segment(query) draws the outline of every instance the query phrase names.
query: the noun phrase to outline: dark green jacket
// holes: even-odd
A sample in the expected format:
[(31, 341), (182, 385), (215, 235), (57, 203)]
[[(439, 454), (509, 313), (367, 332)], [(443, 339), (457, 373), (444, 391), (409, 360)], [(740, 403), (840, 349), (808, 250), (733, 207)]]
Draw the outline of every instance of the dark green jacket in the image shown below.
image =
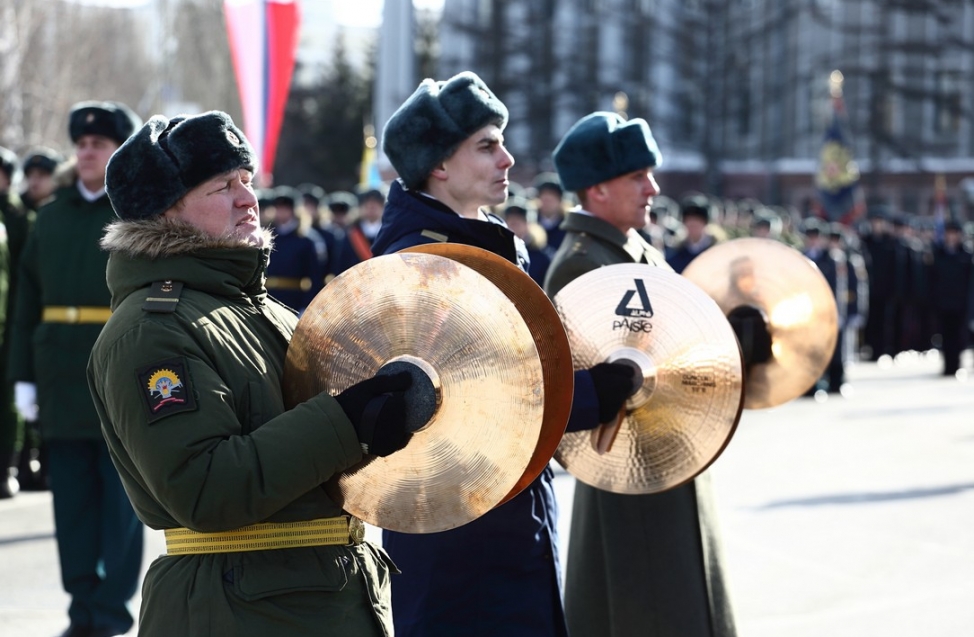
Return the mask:
[[(9, 292), (10, 276), (10, 264), (9, 245), (7, 231), (4, 224), (0, 221), (0, 347), (4, 346), (6, 333), (7, 315), (7, 304)], [(5, 382), (2, 376), (0, 376), (0, 382)]]
[[(565, 612), (571, 637), (734, 637), (736, 631), (729, 599), (709, 474), (705, 472), (691, 482), (663, 493), (644, 495), (615, 494), (576, 482), (565, 579)], [(548, 271), (545, 290), (552, 297), (571, 280), (599, 267), (622, 263), (645, 262), (670, 270), (661, 253), (632, 231), (627, 235), (596, 217), (572, 212), (562, 225), (568, 232)]]
[[(363, 458), (355, 430), (336, 401), (325, 393), (285, 411), (282, 383), (287, 348), (297, 320), (293, 312), (267, 297), (263, 282), (269, 250), (231, 245), (160, 221), (119, 222), (109, 228), (104, 245), (112, 252), (107, 272), (114, 312), (93, 350), (87, 376), (111, 455), (138, 516), (155, 529), (183, 527), (206, 532), (229, 530), (264, 521), (284, 522), (339, 516), (343, 511), (319, 485)], [(329, 546), (218, 554), (162, 556), (151, 565), (145, 580), (139, 635), (318, 635), (331, 625), (340, 634), (361, 634), (356, 618), (378, 635), (380, 623), (391, 619), (388, 586), (390, 566), (381, 550), (367, 543), (359, 546)], [(143, 307), (149, 297), (161, 297), (150, 285), (166, 279), (184, 284), (172, 311), (147, 311)], [(353, 585), (353, 570), (366, 573), (367, 590), (340, 592)], [(161, 379), (169, 379), (167, 392), (159, 392)]]
[(110, 295), (104, 278), (108, 255), (98, 247), (105, 225), (116, 218), (106, 195), (91, 203), (85, 200), (74, 185), (58, 190), (53, 201), (42, 208), (29, 235), (18, 265), (18, 280), (11, 337), (9, 380), (36, 382), (40, 419), (45, 439), (97, 439), (101, 436), (97, 417), (87, 388), (85, 369), (92, 347), (102, 328), (101, 324), (42, 323), (43, 307), (109, 307)]
[(581, 275), (604, 265), (619, 263), (647, 263), (667, 268), (664, 256), (634, 231), (624, 233), (608, 223), (591, 215), (578, 212), (570, 212), (560, 227), (566, 231), (566, 235), (554, 257), (546, 275), (544, 288), (551, 298), (568, 283)]

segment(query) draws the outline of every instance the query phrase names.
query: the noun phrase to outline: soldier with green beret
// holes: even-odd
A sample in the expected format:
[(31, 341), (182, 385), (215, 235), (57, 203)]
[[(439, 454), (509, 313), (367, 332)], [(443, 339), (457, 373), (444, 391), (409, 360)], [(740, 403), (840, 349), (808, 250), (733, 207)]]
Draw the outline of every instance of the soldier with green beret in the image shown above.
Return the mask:
[(105, 280), (107, 255), (99, 249), (100, 234), (115, 215), (104, 188), (107, 159), (142, 121), (122, 103), (89, 101), (74, 105), (69, 116), (69, 134), (75, 148), (72, 183), (56, 191), (53, 200), (40, 209), (21, 256), (11, 339), (9, 376), (15, 383), (15, 404), (26, 421), (39, 419), (47, 453), (63, 588), (70, 596), (68, 637), (86, 637), (125, 634), (135, 621), (126, 605), (137, 589), (143, 546), (143, 528), (136, 517), (112, 465), (87, 386), (85, 371), (91, 348), (110, 315), (110, 296)]
[(108, 227), (101, 244), (110, 255), (107, 270), (113, 313), (93, 349), (88, 369), (89, 386), (113, 460), (139, 517), (152, 528), (165, 530), (166, 553), (152, 562), (145, 579), (139, 629), (142, 637), (220, 635), (265, 637), (315, 635), (391, 636), (390, 576), (397, 569), (381, 548), (363, 540), (363, 523), (347, 514), (321, 485), (368, 455), (386, 456), (407, 444), (404, 393), (412, 383), (408, 372), (365, 379), (333, 397), (325, 391), (295, 406), (285, 406), (283, 378), (287, 349), (298, 320), (294, 312), (268, 296), (264, 280), (274, 241), (269, 230), (261, 227), (253, 184), (257, 154), (226, 113), (212, 111), (173, 119), (155, 115), (114, 154), (108, 166), (106, 185), (118, 219)]

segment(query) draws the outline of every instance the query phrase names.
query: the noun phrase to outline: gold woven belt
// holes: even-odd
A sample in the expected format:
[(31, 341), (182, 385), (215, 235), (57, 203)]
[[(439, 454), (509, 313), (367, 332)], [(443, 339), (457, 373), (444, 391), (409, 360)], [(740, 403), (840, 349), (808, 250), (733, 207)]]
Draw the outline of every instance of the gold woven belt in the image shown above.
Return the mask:
[(42, 317), (42, 321), (48, 323), (61, 323), (78, 324), (82, 323), (91, 324), (103, 324), (107, 322), (112, 313), (111, 309), (107, 307), (85, 307), (63, 306), (47, 306), (43, 308)]
[(185, 528), (165, 529), (167, 555), (220, 553), (265, 550), (311, 546), (361, 544), (364, 540), (365, 529), (363, 521), (351, 516), (336, 517), (284, 523), (261, 523), (230, 531), (210, 533), (198, 532)]
[(272, 276), (265, 279), (265, 288), (270, 289), (295, 290), (307, 291), (311, 289), (312, 282), (311, 278), (283, 277)]

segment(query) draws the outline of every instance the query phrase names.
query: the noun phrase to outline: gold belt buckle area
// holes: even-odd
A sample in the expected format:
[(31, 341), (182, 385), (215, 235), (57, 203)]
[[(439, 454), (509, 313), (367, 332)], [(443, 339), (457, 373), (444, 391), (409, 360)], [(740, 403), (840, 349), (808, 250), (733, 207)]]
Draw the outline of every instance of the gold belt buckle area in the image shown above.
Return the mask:
[(81, 313), (79, 308), (74, 306), (69, 306), (65, 308), (65, 322), (70, 323), (78, 323), (80, 320), (80, 315)]
[(363, 521), (353, 516), (348, 516), (348, 526), (349, 546), (363, 544), (365, 537), (365, 525)]

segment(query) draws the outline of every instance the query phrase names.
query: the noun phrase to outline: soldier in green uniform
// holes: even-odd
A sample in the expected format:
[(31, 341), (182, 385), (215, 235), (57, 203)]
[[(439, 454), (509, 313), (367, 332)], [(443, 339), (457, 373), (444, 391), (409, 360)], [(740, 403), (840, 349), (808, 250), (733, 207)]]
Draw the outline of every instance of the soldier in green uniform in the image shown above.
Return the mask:
[(50, 201), (56, 187), (55, 174), (58, 168), (63, 163), (63, 157), (55, 150), (45, 147), (37, 147), (28, 152), (24, 157), (21, 168), (26, 186), (21, 197), (26, 207), (30, 210), (35, 211)]
[(363, 523), (347, 515), (320, 485), (332, 476), (361, 461), (365, 454), (389, 455), (407, 444), (404, 392), (412, 384), (408, 373), (371, 377), (332, 397), (326, 391), (286, 410), (282, 385), (287, 348), (297, 321), (295, 313), (268, 296), (264, 281), (273, 239), (260, 225), (254, 189), (255, 153), (242, 133), (225, 113), (213, 111), (189, 117), (154, 117), (114, 154), (108, 167), (106, 187), (120, 221), (110, 225), (101, 244), (111, 254), (107, 272), (114, 313), (94, 347), (88, 369), (90, 387), (115, 464), (139, 517), (152, 528), (165, 529), (167, 553), (153, 562), (145, 578), (139, 633), (142, 637), (222, 635), (263, 637), (312, 635), (371, 636), (391, 635), (390, 574), (398, 571), (381, 548), (363, 540)]
[[(0, 361), (4, 360), (7, 349), (7, 322), (10, 279), (10, 259), (7, 230), (4, 222), (9, 212), (14, 213), (15, 200), (10, 197), (11, 184), (16, 164), (16, 156), (6, 148), (0, 147), (0, 357)], [(0, 362), (0, 499), (13, 497), (19, 489), (19, 484), (15, 476), (11, 474), (16, 464), (15, 453), (20, 443), (19, 419), (14, 411), (10, 387), (5, 378), (5, 365)]]
[(8, 372), (15, 385), (15, 404), (25, 420), (39, 419), (48, 456), (62, 583), (70, 597), (68, 637), (86, 637), (125, 634), (135, 621), (126, 605), (137, 589), (143, 546), (143, 528), (136, 517), (112, 465), (87, 386), (85, 371), (93, 343), (110, 315), (110, 296), (105, 280), (107, 256), (98, 245), (105, 225), (115, 217), (104, 188), (105, 170), (110, 155), (142, 122), (126, 105), (112, 102), (82, 102), (71, 108), (68, 130), (75, 147), (75, 180), (55, 193), (54, 199), (40, 209), (20, 259)]
[[(704, 474), (692, 482), (663, 493), (644, 495), (615, 494), (576, 482), (566, 569), (565, 607), (569, 633), (574, 637), (732, 637), (736, 631), (726, 591), (708, 476)], [(661, 254), (634, 231), (645, 224), (647, 207), (660, 192), (652, 171), (661, 164), (661, 154), (646, 122), (640, 118), (626, 121), (614, 113), (596, 112), (581, 119), (569, 130), (554, 151), (553, 161), (565, 188), (576, 193), (581, 207), (569, 213), (564, 224), (567, 234), (548, 271), (544, 290), (553, 298), (568, 282), (598, 267), (621, 263), (646, 263), (670, 269)]]

